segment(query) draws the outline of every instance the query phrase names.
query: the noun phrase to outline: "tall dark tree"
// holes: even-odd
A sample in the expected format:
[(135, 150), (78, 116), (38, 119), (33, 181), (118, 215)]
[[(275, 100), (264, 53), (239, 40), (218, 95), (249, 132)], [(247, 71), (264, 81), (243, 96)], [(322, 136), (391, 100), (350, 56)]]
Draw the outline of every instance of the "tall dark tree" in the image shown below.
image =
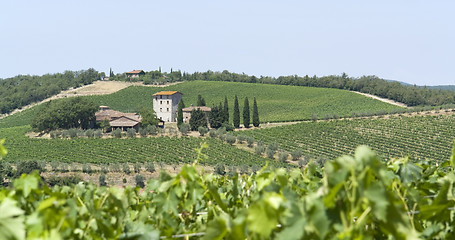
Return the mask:
[(110, 76), (110, 78), (114, 77), (114, 71), (113, 73), (112, 68), (110, 68), (109, 78)]
[(145, 127), (149, 125), (155, 126), (156, 125), (160, 122), (156, 115), (156, 114), (152, 108), (144, 107), (140, 109), (139, 110), (138, 112), (142, 119), (141, 123), (142, 127)]
[(192, 131), (197, 131), (200, 126), (207, 127), (207, 122), (206, 115), (200, 108), (193, 110), (191, 113), (191, 117), (189, 123)]
[(245, 97), (243, 112), (243, 124), (245, 128), (249, 128), (250, 122), (250, 115), (249, 104), (248, 97)]
[(259, 127), (260, 123), (259, 118), (258, 109), (256, 99), (254, 96), (253, 110), (252, 123), (254, 127)]
[(209, 119), (210, 127), (213, 128), (217, 128), (221, 127), (222, 124), (224, 119), (223, 109), (220, 104), (220, 106), (216, 106), (212, 107), (210, 112), (209, 113)]
[(224, 121), (225, 123), (229, 123), (229, 110), (227, 97), (225, 95), (224, 106)]
[(233, 124), (235, 128), (239, 128), (240, 126), (240, 113), (238, 99), (236, 94), (235, 96), (234, 105), (233, 120)]
[(185, 106), (183, 100), (183, 99), (179, 102), (178, 106), (177, 121), (177, 125), (180, 126), (183, 122), (183, 113), (182, 109), (186, 107)]
[(206, 106), (206, 103), (204, 98), (199, 94), (198, 96), (197, 105), (198, 106)]

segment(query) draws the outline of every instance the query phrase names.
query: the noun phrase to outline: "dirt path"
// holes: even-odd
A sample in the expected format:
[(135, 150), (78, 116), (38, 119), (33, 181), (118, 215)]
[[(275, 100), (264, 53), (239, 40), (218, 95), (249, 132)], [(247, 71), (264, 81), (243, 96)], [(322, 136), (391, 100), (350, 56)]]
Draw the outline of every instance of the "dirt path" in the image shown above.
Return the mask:
[(181, 82), (177, 82), (161, 85), (145, 85), (141, 82), (131, 82), (109, 81), (96, 81), (91, 84), (87, 85), (77, 88), (63, 91), (56, 95), (36, 103), (34, 103), (24, 106), (20, 109), (16, 109), (12, 113), (0, 115), (0, 119), (14, 114), (35, 106), (48, 101), (56, 99), (71, 97), (85, 96), (94, 95), (102, 95), (111, 94), (128, 87), (131, 86), (159, 87), (165, 87), (178, 84)]
[(383, 102), (398, 106), (407, 108), (406, 107), (408, 106), (406, 104), (394, 101), (394, 100), (383, 98), (373, 95), (365, 93), (354, 91), (352, 91), (352, 92), (366, 96)]

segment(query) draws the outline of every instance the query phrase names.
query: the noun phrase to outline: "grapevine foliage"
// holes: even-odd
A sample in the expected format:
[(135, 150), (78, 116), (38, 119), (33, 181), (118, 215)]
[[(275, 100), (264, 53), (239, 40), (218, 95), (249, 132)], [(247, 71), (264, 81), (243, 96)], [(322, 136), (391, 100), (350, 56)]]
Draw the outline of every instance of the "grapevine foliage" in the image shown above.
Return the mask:
[(201, 236), (205, 239), (380, 239), (388, 238), (401, 239), (435, 238), (442, 239), (454, 239), (455, 230), (454, 160), (455, 156), (437, 167), (428, 161), (413, 163), (406, 158), (391, 160), (384, 164), (369, 147), (361, 146), (356, 149), (354, 156), (345, 156), (326, 162), (324, 169), (311, 162), (304, 168), (290, 170), (265, 168), (252, 175), (218, 176), (197, 171), (198, 161), (205, 161), (202, 148), (198, 149), (199, 157), (192, 165), (185, 165), (175, 177), (163, 172), (158, 179), (149, 180), (145, 192), (136, 187), (123, 189), (100, 187), (90, 184), (78, 184), (72, 187), (48, 187), (43, 185), (38, 175), (23, 175), (13, 183), (13, 187), (0, 189), (0, 239), (49, 238), (60, 239), (156, 239), (160, 238)]

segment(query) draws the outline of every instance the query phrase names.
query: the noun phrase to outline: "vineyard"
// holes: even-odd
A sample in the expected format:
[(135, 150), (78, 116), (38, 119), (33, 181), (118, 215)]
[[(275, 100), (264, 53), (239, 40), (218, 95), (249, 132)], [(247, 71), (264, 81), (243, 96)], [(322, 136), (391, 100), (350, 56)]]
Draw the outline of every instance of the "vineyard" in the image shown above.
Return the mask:
[(449, 157), (452, 144), (455, 137), (455, 115), (449, 116), (430, 116), (396, 117), (385, 119), (362, 119), (327, 121), (313, 122), (306, 122), (293, 125), (257, 130), (237, 132), (237, 134), (252, 136), (255, 140), (266, 144), (277, 143), (280, 149), (291, 151), (299, 150), (308, 157), (314, 158), (331, 159), (343, 154), (352, 154), (357, 145), (365, 144), (373, 147), (383, 159), (408, 156), (413, 160), (421, 160), (430, 159), (442, 161)]
[[(431, 165), (424, 161), (414, 164), (403, 158), (383, 163), (368, 147), (362, 146), (355, 151), (354, 157), (345, 156), (327, 162), (323, 170), (311, 162), (305, 168), (288, 171), (284, 169), (263, 169), (253, 175), (217, 176), (210, 174), (199, 174), (196, 169), (197, 163), (186, 165), (175, 177), (162, 172), (159, 178), (150, 180), (143, 192), (140, 188), (109, 188), (81, 183), (71, 187), (48, 187), (41, 182), (38, 175), (23, 175), (14, 181), (12, 188), (0, 188), (0, 239), (36, 239), (40, 238), (65, 239), (167, 239), (171, 238), (238, 239), (455, 239), (455, 194), (454, 190), (455, 180), (455, 156), (439, 166)], [(199, 161), (205, 157), (198, 155)]]
[[(71, 139), (32, 139), (25, 136), (26, 131), (30, 131), (30, 127), (13, 127), (15, 128), (0, 129), (0, 136), (6, 136), (7, 140), (5, 146), (9, 149), (9, 154), (4, 160), (12, 162), (24, 160), (36, 160), (52, 162), (55, 161), (70, 163), (76, 162), (81, 163), (111, 163), (128, 162), (132, 163), (137, 162), (162, 162), (166, 164), (179, 164), (191, 162), (196, 157), (196, 153), (193, 149), (198, 147), (202, 142), (206, 142), (211, 146), (206, 154), (210, 157), (200, 164), (207, 165), (214, 165), (221, 163), (230, 166), (263, 166), (269, 160), (254, 154), (224, 143), (219, 140), (210, 138), (176, 137), (162, 137), (140, 138), (118, 139), (114, 138), (102, 139), (89, 139), (85, 138)], [(271, 162), (272, 165), (283, 167), (287, 165), (277, 162)]]

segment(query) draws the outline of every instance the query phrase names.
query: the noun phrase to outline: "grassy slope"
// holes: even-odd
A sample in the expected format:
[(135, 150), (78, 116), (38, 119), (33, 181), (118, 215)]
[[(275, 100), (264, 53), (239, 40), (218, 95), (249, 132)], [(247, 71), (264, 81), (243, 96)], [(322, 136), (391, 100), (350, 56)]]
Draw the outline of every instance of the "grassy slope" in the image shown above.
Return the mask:
[(197, 95), (200, 94), (204, 97), (209, 107), (224, 101), (225, 95), (228, 99), (231, 119), (233, 114), (234, 95), (238, 96), (240, 108), (243, 109), (244, 98), (249, 96), (250, 108), (252, 110), (253, 100), (253, 96), (257, 99), (261, 122), (271, 122), (290, 121), (310, 119), (313, 114), (317, 115), (322, 118), (327, 114), (337, 114), (338, 116), (351, 115), (352, 112), (376, 112), (379, 110), (389, 110), (399, 108), (395, 106), (347, 91), (335, 89), (313, 88), (307, 87), (257, 84), (226, 82), (217, 82), (196, 81), (192, 82), (186, 82), (176, 85), (164, 88), (134, 87), (130, 87), (114, 94), (103, 96), (96, 96), (90, 97), (101, 105), (108, 105), (115, 109), (122, 111), (133, 111), (141, 106), (147, 106), (152, 107), (152, 94), (159, 91), (168, 90), (177, 90), (184, 94), (183, 99), (186, 106), (197, 103)]
[(237, 134), (253, 136), (257, 141), (261, 141), (267, 144), (274, 142), (278, 143), (279, 147), (288, 151), (301, 150), (305, 155), (317, 158), (321, 157), (331, 159), (344, 154), (352, 154), (356, 147), (363, 144), (370, 146), (386, 159), (396, 157), (409, 156), (413, 159), (430, 159), (440, 161), (448, 160), (450, 156), (455, 133), (455, 116), (446, 116), (427, 117), (421, 116), (384, 119), (366, 119), (308, 122), (287, 126), (258, 130), (239, 132)]
[[(389, 110), (399, 108), (399, 107), (378, 101), (358, 94), (343, 90), (292, 86), (222, 82), (193, 81), (195, 82), (186, 82), (176, 85), (164, 88), (154, 87), (130, 87), (113, 94), (98, 96), (88, 96), (94, 101), (100, 105), (107, 105), (116, 110), (127, 112), (133, 112), (142, 106), (152, 107), (153, 93), (165, 90), (177, 90), (184, 94), (183, 99), (187, 107), (192, 104), (196, 105), (197, 99), (197, 95), (201, 94), (205, 99), (209, 107), (224, 101), (224, 96), (228, 97), (231, 121), (233, 113), (234, 95), (238, 96), (241, 114), (245, 97), (248, 96), (250, 101), (250, 110), (252, 110), (253, 101), (253, 97), (257, 98), (260, 117), (260, 122), (269, 122), (292, 121), (310, 119), (312, 115), (317, 115), (321, 118), (328, 114), (335, 114), (339, 116), (350, 115), (354, 112), (358, 113), (363, 112), (376, 112), (380, 110)], [(32, 119), (34, 114), (39, 111), (39, 106), (0, 120), (0, 128), (7, 127), (27, 125)]]

